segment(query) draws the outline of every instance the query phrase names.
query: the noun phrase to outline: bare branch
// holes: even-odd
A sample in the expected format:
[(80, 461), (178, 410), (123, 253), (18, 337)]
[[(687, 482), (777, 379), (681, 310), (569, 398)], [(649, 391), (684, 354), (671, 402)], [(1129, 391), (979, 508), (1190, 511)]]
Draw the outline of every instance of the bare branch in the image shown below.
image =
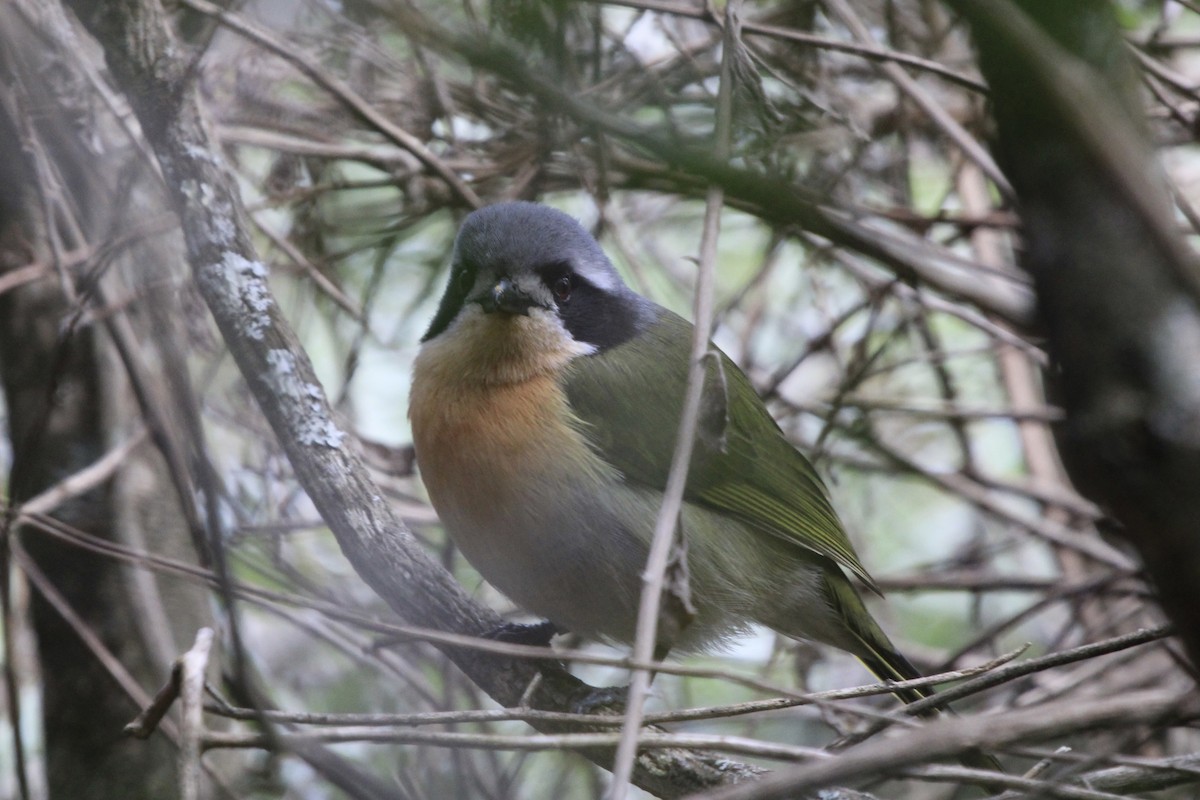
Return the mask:
[(726, 800), (784, 798), (825, 786), (841, 784), (860, 784), (889, 771), (952, 756), (972, 748), (994, 750), (1012, 742), (1052, 738), (1075, 730), (1193, 718), (1200, 714), (1200, 705), (1194, 695), (1158, 690), (1148, 690), (1117, 698), (1101, 698), (1089, 704), (1068, 701), (981, 717), (965, 718), (940, 718), (928, 724), (919, 735), (909, 732), (901, 739), (886, 739), (861, 744), (837, 757), (805, 768), (780, 772), (747, 786), (722, 789), (699, 795), (707, 800)]

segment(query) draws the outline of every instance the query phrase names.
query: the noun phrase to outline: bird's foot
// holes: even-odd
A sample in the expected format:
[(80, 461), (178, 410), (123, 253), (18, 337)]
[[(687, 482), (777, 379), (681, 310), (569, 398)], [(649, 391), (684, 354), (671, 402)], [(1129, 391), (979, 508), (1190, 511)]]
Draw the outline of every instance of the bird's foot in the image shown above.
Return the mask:
[(582, 714), (609, 713), (623, 713), (627, 704), (629, 686), (613, 686), (611, 687), (588, 687), (588, 691), (571, 703), (571, 709), (573, 713)]
[(562, 632), (552, 621), (548, 620), (536, 623), (504, 623), (486, 634), (485, 638), (500, 642), (532, 646), (547, 647), (556, 634)]

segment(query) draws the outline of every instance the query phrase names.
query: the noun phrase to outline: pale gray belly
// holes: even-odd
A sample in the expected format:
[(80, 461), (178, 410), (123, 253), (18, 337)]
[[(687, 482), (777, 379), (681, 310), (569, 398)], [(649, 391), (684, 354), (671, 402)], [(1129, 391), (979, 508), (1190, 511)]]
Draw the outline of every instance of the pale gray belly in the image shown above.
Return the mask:
[(640, 575), (648, 555), (644, 542), (633, 533), (626, 514), (598, 501), (598, 493), (563, 484), (546, 486), (521, 498), (508, 498), (479, 515), (449, 513), (442, 515), (448, 531), (463, 554), (488, 582), (523, 608), (582, 636), (622, 642), (632, 641), (640, 592)]
[[(464, 555), (486, 580), (524, 609), (584, 637), (628, 644), (634, 640), (643, 573), (661, 497), (660, 493), (616, 483), (600, 490), (554, 485), (519, 501), (493, 506), (486, 520), (443, 516), (449, 532)], [(698, 614), (672, 647), (684, 651), (705, 649), (743, 631), (750, 622), (760, 622), (788, 634), (842, 645), (841, 625), (825, 602), (820, 568), (807, 553), (750, 530), (738, 522), (700, 507), (685, 503), (682, 521), (687, 538), (691, 593)]]

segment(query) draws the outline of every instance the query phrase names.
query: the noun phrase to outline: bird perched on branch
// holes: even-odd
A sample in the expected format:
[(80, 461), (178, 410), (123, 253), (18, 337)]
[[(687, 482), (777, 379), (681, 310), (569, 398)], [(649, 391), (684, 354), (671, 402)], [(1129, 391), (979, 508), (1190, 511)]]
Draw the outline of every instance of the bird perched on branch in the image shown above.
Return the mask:
[[(522, 607), (584, 637), (628, 644), (634, 640), (643, 571), (669, 471), (683, 405), (690, 358), (692, 324), (628, 289), (594, 238), (574, 218), (545, 206), (517, 201), (486, 207), (467, 216), (455, 243), (450, 280), (415, 363), (410, 406), (416, 457), (430, 498), (451, 538), (484, 578)], [(853, 550), (813, 465), (787, 441), (744, 374), (723, 353), (710, 360), (704, 392), (705, 421), (695, 443), (680, 521), (686, 542), (694, 616), (658, 648), (692, 651), (715, 645), (757, 622), (788, 636), (824, 642), (854, 654), (879, 678), (901, 680), (919, 676), (870, 615), (847, 573), (878, 591)], [(925, 693), (905, 689), (896, 693), (910, 703)]]

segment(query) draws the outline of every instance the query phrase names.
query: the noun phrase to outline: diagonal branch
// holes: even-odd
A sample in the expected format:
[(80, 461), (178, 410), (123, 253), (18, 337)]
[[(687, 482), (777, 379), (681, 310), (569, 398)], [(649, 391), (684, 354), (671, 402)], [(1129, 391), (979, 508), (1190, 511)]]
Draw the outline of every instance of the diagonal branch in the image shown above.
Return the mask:
[(707, 800), (768, 800), (772, 798), (791, 798), (824, 786), (862, 783), (891, 770), (955, 755), (969, 748), (993, 750), (1010, 743), (1052, 738), (1083, 729), (1109, 727), (1126, 728), (1133, 724), (1195, 718), (1200, 712), (1200, 703), (1194, 695), (1181, 695), (1175, 691), (1154, 689), (1082, 703), (1075, 699), (993, 715), (964, 718), (941, 718), (925, 727), (920, 736), (911, 735), (872, 741), (855, 747), (838, 757), (775, 774), (748, 786), (727, 788), (700, 795)]
[[(266, 267), (261, 263), (250, 237), (245, 210), (225, 165), (212, 148), (207, 124), (190, 83), (189, 66), (180, 59), (161, 6), (154, 0), (112, 0), (98, 3), (76, 3), (76, 12), (103, 46), (111, 72), (128, 97), (160, 163), (180, 219), (196, 284), (250, 389), (287, 454), (297, 476), (360, 576), (405, 620), (447, 631), (480, 636), (501, 624), (497, 614), (474, 603), (453, 577), (430, 557), (398, 519), (368, 475), (358, 454), (348, 447), (307, 356), (268, 289)], [(666, 798), (748, 777), (759, 770), (710, 755), (668, 750), (640, 755), (634, 780)], [(473, 681), (504, 706), (518, 704), (539, 671), (538, 665), (466, 649), (446, 647), (445, 652)], [(528, 701), (535, 707), (564, 709), (583, 685), (563, 670), (542, 665), (541, 678)], [(608, 763), (607, 748), (587, 752), (594, 761)]]

